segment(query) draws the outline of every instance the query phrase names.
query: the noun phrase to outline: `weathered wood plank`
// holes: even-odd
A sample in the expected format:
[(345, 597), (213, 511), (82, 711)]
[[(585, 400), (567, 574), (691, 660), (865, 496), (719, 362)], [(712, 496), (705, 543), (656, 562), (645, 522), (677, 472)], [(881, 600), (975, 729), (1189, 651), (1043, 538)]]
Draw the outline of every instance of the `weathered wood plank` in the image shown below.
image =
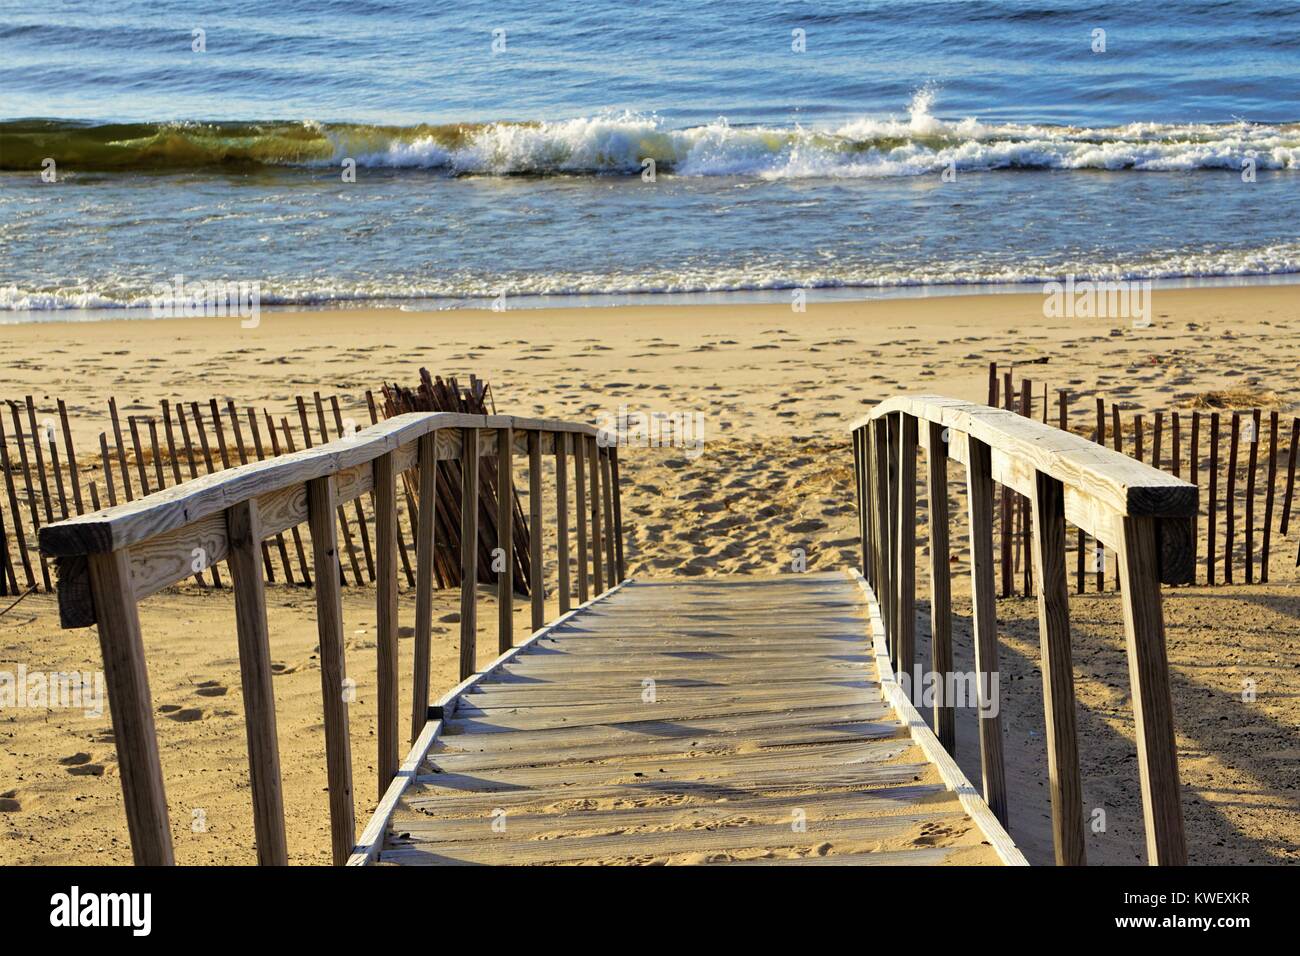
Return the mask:
[(432, 594), (434, 580), (435, 514), (437, 467), (436, 433), (430, 433), (419, 438), (418, 465), (418, 492), (420, 504), (417, 515), (416, 540), (416, 587), (413, 662), (411, 737), (413, 743), (418, 739), (427, 719), (431, 662)]
[(135, 865), (173, 865), (173, 847), (138, 610), (130, 590), (129, 571), (124, 552), (105, 555), (95, 554), (88, 557), (89, 580), (97, 615), (99, 637), (127, 820)]
[(985, 801), (1004, 827), (1008, 822), (1007, 799), (999, 706), (988, 698), (994, 677), (998, 672), (998, 649), (996, 627), (996, 600), (994, 586), (992, 538), (993, 486), (989, 446), (973, 438), (969, 443), (967, 478), (971, 561), (972, 620), (979, 701), (979, 734), (981, 749), (981, 762)]
[(325, 476), (308, 482), (309, 521), (315, 566), (315, 586), (326, 753), (333, 860), (336, 866), (345, 863), (353, 846), (355, 834), (351, 757), (347, 704), (351, 695), (345, 683), (344, 645), (340, 567), (338, 557), (336, 516), (337, 504), (333, 477)]
[[(144, 500), (69, 519), (41, 529), (42, 552), (54, 556), (117, 550), (222, 511), (239, 501), (266, 494), (370, 462), (378, 456), (414, 442), (422, 435), (439, 430), (474, 428), (490, 436), (497, 427), (522, 429), (542, 427), (582, 435), (595, 435), (589, 426), (507, 416), (480, 416), (455, 413), (412, 413), (396, 416), (321, 446), (218, 472), (173, 487)], [(452, 460), (459, 456), (459, 447), (440, 449), (440, 458)], [(480, 452), (495, 455), (495, 447)]]
[(373, 468), (374, 480), (376, 607), (377, 753), (378, 794), (381, 799), (399, 767), (398, 723), (399, 719), (398, 650), (398, 556), (397, 477), (392, 452), (375, 459)]
[(1095, 498), (1122, 515), (1166, 516), (1192, 516), (1196, 507), (1195, 486), (1075, 435), (1008, 411), (936, 396), (923, 395), (892, 398), (878, 404), (865, 418), (849, 425), (852, 429), (864, 421), (902, 412), (958, 430), (1021, 462)]
[(253, 806), (254, 828), (259, 865), (287, 865), (287, 849), (277, 731), (277, 725), (266, 608), (265, 588), (257, 556), (261, 533), (256, 503), (247, 501), (233, 506), (226, 514), (230, 539), (233, 543), (228, 561), (235, 598), (236, 626)]
[(1058, 865), (1085, 865), (1086, 859), (1084, 840), (1083, 795), (1079, 768), (1067, 585), (1065, 563), (1065, 521), (1063, 489), (1059, 481), (1040, 473), (1032, 503), (1034, 537), (1033, 557), (1038, 589), (1038, 607), (1041, 665), (1055, 856)]

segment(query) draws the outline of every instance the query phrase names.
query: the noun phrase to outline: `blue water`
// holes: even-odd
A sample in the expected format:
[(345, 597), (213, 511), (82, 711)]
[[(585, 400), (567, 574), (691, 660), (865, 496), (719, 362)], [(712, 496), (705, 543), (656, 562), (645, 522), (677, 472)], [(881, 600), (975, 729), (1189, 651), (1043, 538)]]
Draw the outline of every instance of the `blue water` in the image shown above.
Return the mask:
[[(447, 11), (422, 2), (156, 3), (138, 6), (0, 1), (0, 304), (15, 319), (75, 317), (84, 310), (143, 306), (153, 285), (171, 278), (260, 280), (264, 302), (458, 302), (500, 294), (598, 297), (811, 288), (850, 294), (960, 284), (974, 289), (1074, 275), (1121, 277), (1289, 276), (1300, 267), (1300, 3), (1229, 2), (1048, 4), (1043, 2), (739, 3), (462, 3)], [(40, 159), (54, 158), (59, 182), (41, 182)], [(341, 180), (344, 160), (356, 161), (356, 183)], [(206, 52), (192, 52), (194, 29), (203, 29)], [(642, 178), (647, 158), (656, 162), (654, 182)], [(791, 49), (799, 29), (807, 49)]]

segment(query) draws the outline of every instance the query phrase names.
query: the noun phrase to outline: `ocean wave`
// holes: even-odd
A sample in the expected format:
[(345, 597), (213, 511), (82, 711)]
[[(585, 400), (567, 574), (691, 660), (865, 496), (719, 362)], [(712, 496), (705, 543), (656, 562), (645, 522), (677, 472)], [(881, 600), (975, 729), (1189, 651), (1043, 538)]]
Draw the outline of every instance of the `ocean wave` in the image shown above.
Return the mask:
[(674, 128), (654, 114), (620, 112), (557, 121), (427, 125), (403, 127), (313, 122), (108, 124), (33, 119), (0, 123), (0, 170), (38, 170), (47, 156), (65, 170), (195, 169), (234, 166), (336, 167), (351, 158), (359, 167), (439, 170), (451, 175), (547, 175), (640, 174), (653, 159), (656, 174), (784, 179), (918, 176), (948, 170), (1054, 169), (1159, 172), (1243, 168), (1249, 159), (1259, 170), (1300, 169), (1300, 123), (1136, 124), (1103, 128), (981, 122), (974, 118), (947, 120), (933, 115), (933, 93), (924, 89), (915, 95), (905, 117), (861, 118), (831, 127), (735, 126), (722, 119), (696, 127)]
[[(453, 274), (438, 276), (396, 276), (351, 280), (279, 279), (260, 282), (260, 304), (295, 306), (361, 304), (372, 302), (488, 300), (504, 292), (510, 297), (558, 296), (562, 297), (763, 292), (796, 289), (876, 290), (939, 286), (1032, 286), (1073, 277), (1080, 281), (1222, 279), (1300, 275), (1300, 241), (1242, 250), (1189, 252), (1114, 262), (1035, 262), (1013, 267), (958, 261), (885, 269), (868, 264), (838, 265), (832, 269), (761, 266), (683, 268), (620, 274), (548, 271), (496, 276)], [(32, 289), (14, 284), (0, 287), (0, 312), (50, 313), (101, 310), (150, 309), (152, 285), (124, 280)]]

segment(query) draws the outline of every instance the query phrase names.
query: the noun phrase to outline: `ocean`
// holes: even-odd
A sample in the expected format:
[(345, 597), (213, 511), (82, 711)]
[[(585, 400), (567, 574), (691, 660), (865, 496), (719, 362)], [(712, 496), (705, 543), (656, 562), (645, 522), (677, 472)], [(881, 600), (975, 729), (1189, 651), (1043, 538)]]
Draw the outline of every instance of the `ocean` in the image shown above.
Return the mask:
[(262, 304), (432, 308), (770, 299), (847, 297), (1025, 289), (1065, 277), (1180, 282), (1291, 281), (1300, 271), (1300, 2), (773, 2), (465, 2), (445, 7), (415, 0), (116, 4), (0, 1), (0, 323), (147, 315), (155, 287), (175, 280), (258, 282)]

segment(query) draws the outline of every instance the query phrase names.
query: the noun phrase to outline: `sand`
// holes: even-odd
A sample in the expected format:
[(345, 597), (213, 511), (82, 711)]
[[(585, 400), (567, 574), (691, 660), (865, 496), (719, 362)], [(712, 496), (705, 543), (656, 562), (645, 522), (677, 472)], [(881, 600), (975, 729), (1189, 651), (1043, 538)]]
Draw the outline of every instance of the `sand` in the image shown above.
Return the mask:
[[(96, 448), (110, 394), (127, 414), (156, 411), (158, 399), (232, 398), (286, 415), (296, 393), (338, 393), (348, 414), (364, 422), (364, 390), (386, 379), (411, 381), (418, 367), (492, 381), (500, 411), (597, 421), (620, 410), (704, 414), (705, 444), (698, 458), (676, 449), (629, 449), (622, 455), (629, 572), (649, 576), (783, 571), (799, 547), (813, 570), (857, 564), (849, 446), (842, 426), (882, 397), (909, 390), (983, 400), (988, 362), (1047, 361), (1024, 370), (1036, 383), (1073, 390), (1079, 416), (1089, 416), (1094, 393), (1153, 410), (1187, 409), (1205, 391), (1247, 388), (1294, 396), (1300, 354), (1296, 286), (1155, 291), (1153, 327), (1139, 330), (1122, 321), (1045, 319), (1038, 294), (813, 304), (801, 315), (780, 304), (419, 314), (392, 310), (264, 313), (256, 330), (224, 318), (0, 327), (6, 395), (67, 400), (79, 451)], [(1167, 590), (1171, 658), (1191, 859), (1203, 863), (1284, 862), (1300, 854), (1296, 679), (1300, 653), (1294, 531), (1275, 543), (1271, 585)], [(149, 599), (141, 607), (178, 860), (188, 863), (240, 863), (254, 859), (231, 597), (185, 584)], [(130, 858), (109, 720), (76, 712), (33, 708), (0, 711), (0, 863), (127, 863)], [(1105, 830), (1089, 834), (1091, 862), (1133, 862), (1142, 856), (1132, 724), (1118, 601), (1110, 594), (1073, 598), (1086, 808), (1105, 810)], [(328, 832), (315, 635), (311, 592), (275, 585), (269, 599), (290, 854), (294, 862), (327, 862)], [(1035, 863), (1051, 861), (1034, 602), (1015, 599), (999, 603), (1013, 835)], [(95, 670), (99, 655), (94, 630), (59, 630), (53, 600), (37, 594), (0, 617), (0, 670)], [(359, 686), (352, 722), (358, 818), (374, 807), (373, 591), (345, 590), (349, 670)], [(455, 683), (455, 594), (437, 596), (433, 687)], [(493, 658), (495, 609), (483, 596), (480, 663)], [(975, 738), (963, 721), (958, 756), (972, 780), (979, 778)], [(964, 543), (954, 534), (957, 603), (962, 606)], [(411, 623), (413, 600), (403, 589), (401, 621)], [(401, 674), (410, 673), (410, 640), (402, 640)], [(1242, 702), (1244, 680), (1254, 680), (1256, 700)], [(966, 630), (957, 624), (959, 664)]]

